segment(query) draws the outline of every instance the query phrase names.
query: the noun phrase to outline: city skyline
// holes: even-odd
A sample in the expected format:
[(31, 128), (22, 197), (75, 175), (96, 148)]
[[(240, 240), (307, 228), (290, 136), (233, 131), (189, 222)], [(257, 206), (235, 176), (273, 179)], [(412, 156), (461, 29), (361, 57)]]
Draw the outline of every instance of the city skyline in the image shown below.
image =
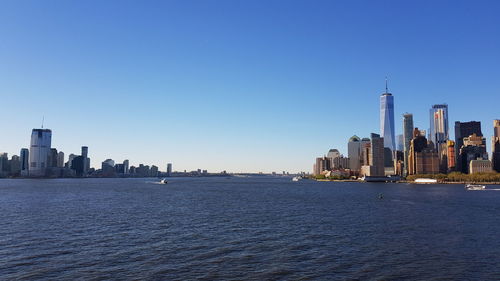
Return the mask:
[[(0, 23), (10, 27), (0, 30), (4, 43), (0, 48), (0, 80), (2, 95), (0, 151), (19, 156), (20, 148), (28, 148), (31, 129), (39, 127), (41, 119), (45, 115), (45, 127), (54, 131), (53, 146), (66, 153), (79, 153), (81, 144), (89, 146), (94, 164), (111, 158), (119, 162), (130, 158), (131, 164), (150, 163), (162, 168), (171, 161), (178, 170), (204, 169), (233, 172), (310, 171), (311, 155), (322, 155), (334, 147), (347, 154), (347, 141), (353, 134), (362, 138), (379, 131), (379, 99), (385, 75), (389, 77), (394, 95), (395, 135), (402, 134), (402, 113), (413, 113), (414, 127), (429, 130), (428, 109), (435, 104), (449, 104), (449, 138), (454, 139), (453, 122), (481, 121), (488, 152), (491, 153), (492, 120), (500, 118), (495, 100), (499, 94), (500, 41), (497, 37), (500, 21), (495, 13), (500, 4), (490, 0), (471, 5), (446, 1), (438, 3), (397, 3), (382, 5), (365, 1), (362, 9), (355, 3), (330, 3), (323, 0), (311, 5), (304, 1), (274, 2), (254, 1), (235, 4), (225, 0), (210, 4), (196, 1), (189, 4), (178, 1), (140, 5), (128, 2), (89, 2), (83, 3), (6, 3), (0, 13)], [(326, 111), (326, 118), (321, 119), (320, 110)], [(475, 99), (477, 106), (471, 107), (470, 99)]]

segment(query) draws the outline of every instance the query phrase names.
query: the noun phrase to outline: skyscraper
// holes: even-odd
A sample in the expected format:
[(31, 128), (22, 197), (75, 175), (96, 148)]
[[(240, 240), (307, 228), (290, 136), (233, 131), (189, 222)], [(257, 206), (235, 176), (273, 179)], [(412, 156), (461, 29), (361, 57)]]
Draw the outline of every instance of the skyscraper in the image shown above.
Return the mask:
[(29, 150), (26, 148), (22, 148), (20, 152), (21, 177), (22, 176), (28, 176), (29, 164)]
[(411, 140), (413, 139), (413, 132), (414, 128), (413, 119), (413, 115), (410, 113), (405, 113), (403, 116), (403, 128), (404, 150), (404, 162), (406, 174), (408, 174), (408, 158), (410, 147)]
[(365, 176), (385, 176), (384, 167), (384, 139), (380, 137), (380, 135), (372, 133), (371, 136), (371, 140), (369, 144), (363, 146), (364, 153), (364, 164), (361, 169), (361, 174)]
[(428, 141), (424, 135), (422, 135), (418, 128), (415, 128), (413, 134), (413, 139), (411, 140), (408, 158), (408, 175), (423, 174), (435, 174), (439, 172), (439, 159), (438, 154), (436, 150), (433, 146), (430, 146)]
[(492, 162), (493, 170), (500, 172), (500, 120), (494, 120), (494, 130), (492, 140)]
[(167, 176), (170, 177), (172, 172), (172, 163), (168, 163), (167, 166)]
[(59, 150), (57, 157), (57, 167), (62, 168), (64, 167), (64, 152), (60, 151)]
[(89, 168), (90, 170), (90, 160), (88, 157), (88, 147), (86, 146), (82, 146), (81, 149), (81, 153), (83, 164), (83, 169), (82, 173), (85, 177), (88, 173)]
[(488, 155), (486, 149), (486, 139), (481, 136), (477, 136), (476, 133), (462, 139), (464, 143), (460, 150), (459, 159), (461, 167), (461, 173), (469, 173), (470, 162), (473, 160), (488, 160)]
[(459, 159), (460, 150), (464, 144), (463, 139), (472, 135), (475, 134), (478, 136), (483, 136), (481, 129), (481, 123), (477, 121), (461, 122), (457, 121), (455, 124), (455, 149), (456, 169), (458, 171), (462, 171), (462, 163)]
[(51, 147), (51, 130), (47, 129), (33, 129), (32, 131), (30, 148), (29, 157), (29, 175), (33, 177), (38, 177), (45, 176), (48, 165), (49, 155)]
[(386, 91), (381, 95), (380, 100), (380, 124), (381, 136), (384, 140), (384, 147), (389, 148), (393, 153), (396, 149), (395, 137), (394, 106), (394, 98), (392, 94), (388, 92), (387, 81), (386, 79)]
[(429, 131), (430, 140), (433, 143), (435, 148), (438, 153), (440, 160), (440, 168), (441, 172), (447, 172), (447, 141), (449, 138), (448, 108), (448, 104), (437, 104), (432, 106), (430, 110), (430, 133)]
[(352, 136), (349, 140), (348, 145), (348, 150), (349, 164), (350, 168), (355, 174), (359, 173), (361, 166), (361, 142), (360, 138), (356, 136)]

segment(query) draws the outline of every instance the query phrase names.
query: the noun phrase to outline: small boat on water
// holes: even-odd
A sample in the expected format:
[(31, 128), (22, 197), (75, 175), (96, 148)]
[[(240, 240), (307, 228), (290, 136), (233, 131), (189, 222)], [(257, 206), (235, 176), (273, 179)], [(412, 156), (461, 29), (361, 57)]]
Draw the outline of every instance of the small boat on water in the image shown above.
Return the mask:
[(426, 178), (418, 178), (414, 180), (415, 183), (420, 184), (433, 184), (437, 183), (437, 180), (436, 179)]
[(292, 180), (292, 181), (297, 182), (303, 178), (299, 176), (295, 176), (297, 177), (293, 177)]
[(465, 188), (468, 190), (484, 190), (486, 187), (483, 185), (467, 184), (466, 183)]
[(167, 184), (168, 182), (166, 178), (162, 178), (164, 179), (161, 179), (159, 183), (162, 184)]

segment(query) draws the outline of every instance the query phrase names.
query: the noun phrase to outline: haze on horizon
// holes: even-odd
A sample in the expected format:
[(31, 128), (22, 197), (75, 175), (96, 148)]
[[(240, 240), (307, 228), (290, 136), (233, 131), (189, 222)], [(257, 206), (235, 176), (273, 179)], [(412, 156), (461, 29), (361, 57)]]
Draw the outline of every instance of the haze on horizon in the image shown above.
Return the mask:
[(364, 138), (372, 132), (379, 133), (379, 96), (385, 90), (384, 78), (389, 76), (389, 90), (395, 97), (396, 134), (401, 134), (401, 115), (405, 112), (413, 113), (416, 127), (427, 130), (429, 125), (429, 109), (432, 104), (445, 103), (449, 105), (450, 135), (455, 121), (480, 121), (488, 144), (492, 133), (492, 120), (500, 118), (498, 107), (500, 87), (500, 22), (498, 1), (255, 1), (57, 1), (3, 1), (0, 5), (0, 116), (1, 120), (0, 151), (18, 155), (21, 147), (29, 147), (31, 129), (38, 128), (44, 115), (46, 128), (52, 129), (52, 146), (68, 155), (79, 152), (82, 145), (88, 146), (92, 165), (97, 168), (104, 159), (111, 158), (119, 162), (129, 158), (131, 165), (153, 164), (165, 170), (167, 162), (172, 162), (175, 170), (208, 169), (211, 173), (225, 170), (232, 172), (311, 171), (314, 158), (335, 147), (347, 155), (347, 141), (353, 134)]

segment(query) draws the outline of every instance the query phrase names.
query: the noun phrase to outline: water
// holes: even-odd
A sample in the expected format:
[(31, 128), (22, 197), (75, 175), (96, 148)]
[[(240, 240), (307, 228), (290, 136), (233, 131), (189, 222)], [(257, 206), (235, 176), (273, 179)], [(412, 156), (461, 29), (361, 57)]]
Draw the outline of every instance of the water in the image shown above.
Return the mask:
[[(147, 179), (68, 179), (46, 180), (0, 180), (0, 279), (51, 280), (57, 279), (192, 280), (313, 280), (500, 280), (500, 191), (465, 191), (462, 185), (431, 185), (335, 183), (306, 181), (293, 182), (288, 178), (253, 177), (249, 178), (172, 178), (168, 185), (158, 185)], [(378, 199), (378, 193), (384, 193), (384, 199)]]

